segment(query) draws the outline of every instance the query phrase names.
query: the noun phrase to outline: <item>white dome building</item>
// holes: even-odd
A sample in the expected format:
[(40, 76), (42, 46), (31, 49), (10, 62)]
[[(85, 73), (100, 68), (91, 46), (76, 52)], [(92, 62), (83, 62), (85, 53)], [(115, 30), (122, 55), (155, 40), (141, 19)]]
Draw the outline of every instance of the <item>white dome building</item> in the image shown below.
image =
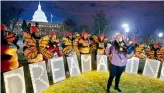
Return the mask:
[[(60, 36), (64, 36), (65, 34), (66, 33), (62, 30), (60, 30), (64, 28), (62, 28), (63, 26), (63, 24), (57, 23), (52, 23), (52, 17), (53, 17), (51, 14), (51, 22), (49, 22), (48, 23), (47, 18), (44, 12), (42, 11), (40, 2), (39, 1), (38, 9), (34, 12), (33, 19), (31, 20), (25, 20), (27, 24), (27, 26), (30, 22), (31, 26), (35, 26), (35, 22), (39, 23), (39, 30), (41, 34), (41, 35), (45, 36), (43, 35), (47, 35), (51, 32), (54, 32)], [(22, 28), (23, 20), (18, 20), (18, 21), (15, 28), (14, 27), (14, 32), (21, 38), (23, 38), (22, 34), (23, 34)]]
[(48, 22), (47, 19), (46, 15), (44, 15), (46, 14), (42, 11), (41, 6), (39, 1), (38, 9), (34, 12), (33, 19), (30, 21), (41, 22)]

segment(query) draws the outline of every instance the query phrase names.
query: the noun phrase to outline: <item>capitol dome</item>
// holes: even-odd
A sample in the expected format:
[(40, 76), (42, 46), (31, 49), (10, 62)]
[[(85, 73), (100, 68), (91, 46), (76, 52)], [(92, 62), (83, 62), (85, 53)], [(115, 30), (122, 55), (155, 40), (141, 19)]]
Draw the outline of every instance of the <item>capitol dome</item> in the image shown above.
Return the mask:
[(33, 19), (30, 21), (41, 22), (48, 22), (47, 19), (46, 15), (44, 15), (46, 14), (42, 11), (41, 6), (39, 1), (38, 9), (34, 12)]

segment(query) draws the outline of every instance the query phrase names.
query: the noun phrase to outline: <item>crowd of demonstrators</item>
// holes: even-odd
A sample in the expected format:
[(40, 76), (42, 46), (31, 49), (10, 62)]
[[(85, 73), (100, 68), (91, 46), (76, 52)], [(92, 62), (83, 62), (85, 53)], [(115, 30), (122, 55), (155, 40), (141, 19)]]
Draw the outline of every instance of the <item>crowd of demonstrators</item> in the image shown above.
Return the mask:
[[(23, 49), (24, 53), (24, 55), (27, 59), (29, 63), (33, 63), (42, 61), (46, 61), (46, 64), (49, 58), (50, 59), (54, 57), (59, 57), (63, 56), (65, 60), (67, 56), (68, 57), (76, 57), (80, 65), (80, 56), (84, 54), (91, 55), (93, 61), (97, 62), (96, 61), (96, 55), (107, 55), (109, 58), (111, 64), (110, 65), (110, 75), (107, 86), (107, 93), (111, 92), (110, 91), (110, 87), (114, 78), (116, 77), (115, 82), (115, 89), (121, 92), (121, 90), (119, 87), (119, 83), (121, 75), (125, 68), (127, 61), (127, 59), (132, 57), (134, 56), (139, 58), (144, 59), (148, 58), (158, 60), (162, 62), (164, 62), (164, 46), (161, 46), (160, 42), (156, 42), (147, 46), (143, 44), (138, 44), (137, 39), (133, 39), (129, 41), (125, 40), (123, 36), (124, 35), (119, 34), (115, 36), (114, 40), (109, 40), (103, 33), (98, 36), (85, 32), (79, 33), (75, 32), (77, 33), (66, 32), (66, 35), (61, 40), (57, 38), (57, 36), (55, 32), (50, 32), (49, 35), (43, 36), (40, 35), (40, 32), (37, 26), (32, 26), (28, 25), (27, 31), (24, 31), (24, 39), (23, 41), (24, 45)], [(20, 66), (18, 60), (17, 49), (19, 49), (17, 42), (19, 39), (15, 33), (7, 31), (7, 29), (5, 25), (1, 25), (1, 57), (1, 71), (2, 73), (14, 69), (18, 68)], [(65, 62), (65, 67), (67, 73), (68, 70), (68, 65), (66, 61)], [(59, 43), (61, 44), (62, 48), (59, 48)], [(47, 65), (49, 69), (50, 65), (51, 64), (47, 64)]]
[[(24, 39), (23, 41), (24, 45), (23, 50), (26, 57), (29, 63), (37, 62), (40, 61), (45, 60), (46, 62), (49, 58), (56, 57), (64, 56), (66, 57), (70, 57), (76, 54), (78, 56), (78, 60), (80, 60), (80, 55), (83, 54), (91, 54), (95, 62), (96, 57), (94, 56), (99, 55), (106, 55), (105, 50), (111, 48), (107, 46), (109, 45), (114, 45), (115, 43), (116, 38), (120, 36), (122, 34), (115, 36), (114, 40), (110, 40), (103, 34), (98, 35), (100, 36), (93, 35), (95, 34), (90, 34), (84, 31), (85, 32), (79, 33), (75, 32), (77, 33), (66, 32), (66, 35), (60, 41), (57, 37), (55, 32), (50, 32), (49, 35), (45, 36), (41, 36), (40, 33), (40, 32), (37, 26), (31, 26), (29, 25), (26, 32), (25, 30), (24, 33)], [(129, 42), (124, 39), (123, 38), (123, 42), (120, 43), (120, 46), (125, 47), (126, 47), (127, 51), (127, 55), (128, 54), (134, 53), (136, 57), (142, 58), (143, 59), (150, 58), (162, 61), (164, 61), (164, 47), (158, 42), (155, 43), (145, 47), (145, 45), (143, 44), (139, 44), (137, 41), (137, 39), (133, 39)], [(17, 49), (19, 49), (19, 47), (17, 44), (17, 42), (19, 38), (12, 32), (7, 31), (7, 27), (6, 29), (5, 25), (1, 25), (1, 40), (2, 45), (5, 45), (16, 46)], [(60, 43), (62, 47), (62, 51), (59, 47), (59, 43)], [(44, 52), (47, 51), (49, 52)], [(44, 50), (43, 48), (44, 46)]]
[[(24, 39), (23, 41), (24, 45), (23, 50), (26, 57), (29, 63), (32, 63), (42, 61), (48, 61), (49, 58), (55, 57), (59, 57), (63, 56), (66, 57), (70, 57), (76, 55), (77, 55), (79, 61), (80, 59), (80, 55), (83, 54), (91, 54), (93, 60), (95, 61), (96, 59), (96, 55), (106, 55), (106, 54), (105, 50), (109, 50), (110, 46), (114, 45), (117, 38), (121, 36), (124, 37), (120, 34), (116, 36), (115, 36), (114, 40), (109, 40), (104, 34), (100, 34), (99, 36), (85, 32), (85, 31), (81, 33), (74, 32), (76, 33), (66, 32), (65, 38), (64, 36), (62, 39), (58, 39), (56, 33), (54, 32), (50, 32), (49, 35), (45, 36), (41, 36), (39, 30), (37, 26), (31, 26), (29, 25), (24, 33)], [(123, 38), (119, 43), (121, 47), (126, 47), (127, 51), (127, 55), (128, 54), (134, 53), (136, 57), (138, 57), (144, 59), (149, 58), (164, 61), (164, 47), (158, 42), (155, 43), (145, 47), (145, 45), (143, 44), (139, 44), (136, 39), (134, 39), (127, 41)], [(16, 35), (12, 32), (7, 31), (7, 29), (5, 25), (1, 25), (1, 40), (2, 45), (13, 46), (15, 46), (15, 48), (19, 49), (19, 47), (17, 44), (18, 39)], [(60, 49), (59, 47), (59, 43), (60, 43), (62, 47)]]

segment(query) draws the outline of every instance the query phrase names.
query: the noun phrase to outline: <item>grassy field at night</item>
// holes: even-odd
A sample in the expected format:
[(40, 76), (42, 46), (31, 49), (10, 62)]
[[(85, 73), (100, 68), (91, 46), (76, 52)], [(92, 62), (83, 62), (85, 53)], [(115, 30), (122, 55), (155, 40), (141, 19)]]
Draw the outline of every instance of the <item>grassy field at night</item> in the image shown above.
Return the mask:
[[(51, 85), (48, 89), (43, 92), (44, 93), (105, 93), (106, 91), (106, 86), (109, 74), (106, 72), (101, 72), (91, 71), (93, 72), (89, 72), (79, 75), (81, 76), (71, 77), (73, 78), (68, 78), (65, 80), (56, 84)], [(121, 84), (120, 87), (122, 89), (122, 93), (164, 93), (164, 81), (162, 81), (158, 79), (151, 78), (140, 75), (131, 74), (123, 73), (120, 84)], [(113, 89), (114, 85), (114, 81), (111, 89), (111, 93), (118, 93), (117, 91)]]

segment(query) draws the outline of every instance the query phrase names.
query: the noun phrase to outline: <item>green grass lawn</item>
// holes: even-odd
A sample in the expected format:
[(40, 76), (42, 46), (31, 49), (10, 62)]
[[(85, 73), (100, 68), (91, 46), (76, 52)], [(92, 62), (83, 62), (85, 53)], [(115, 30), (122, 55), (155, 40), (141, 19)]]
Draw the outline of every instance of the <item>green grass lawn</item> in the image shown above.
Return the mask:
[[(105, 93), (106, 89), (106, 86), (109, 74), (107, 73), (109, 72), (99, 72), (94, 71), (90, 72), (87, 73), (83, 74), (82, 74), (79, 76), (74, 77), (70, 78), (68, 78), (65, 80), (56, 84), (52, 85), (46, 90), (42, 93)], [(164, 81), (162, 81), (158, 79), (151, 78), (140, 75), (131, 74), (125, 73), (123, 73), (120, 84), (120, 88), (122, 89), (122, 93), (164, 93)], [(114, 81), (111, 89), (111, 93), (118, 93), (117, 91), (113, 89), (114, 85)]]

